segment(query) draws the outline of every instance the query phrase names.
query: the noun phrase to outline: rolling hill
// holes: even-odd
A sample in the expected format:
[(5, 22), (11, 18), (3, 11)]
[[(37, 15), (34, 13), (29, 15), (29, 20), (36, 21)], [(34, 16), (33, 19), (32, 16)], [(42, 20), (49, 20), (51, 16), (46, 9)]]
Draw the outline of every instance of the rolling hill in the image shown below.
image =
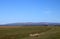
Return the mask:
[(15, 23), (5, 24), (2, 26), (49, 26), (47, 25), (52, 26), (60, 26), (60, 23), (56, 23), (44, 22), (27, 22), (25, 23)]

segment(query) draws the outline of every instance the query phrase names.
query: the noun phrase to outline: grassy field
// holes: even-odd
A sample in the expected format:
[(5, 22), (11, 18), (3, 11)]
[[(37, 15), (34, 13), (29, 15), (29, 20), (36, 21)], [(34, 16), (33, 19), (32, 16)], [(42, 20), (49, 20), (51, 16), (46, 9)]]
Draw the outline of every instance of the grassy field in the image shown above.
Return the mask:
[[(60, 39), (60, 27), (58, 26), (54, 26), (56, 27), (52, 26), (51, 27), (49, 26), (21, 26), (23, 27), (15, 26), (16, 27), (12, 26), (7, 27), (9, 26), (0, 26), (0, 39)], [(34, 34), (36, 33), (40, 34), (36, 37), (37, 36), (30, 36), (30, 34)]]

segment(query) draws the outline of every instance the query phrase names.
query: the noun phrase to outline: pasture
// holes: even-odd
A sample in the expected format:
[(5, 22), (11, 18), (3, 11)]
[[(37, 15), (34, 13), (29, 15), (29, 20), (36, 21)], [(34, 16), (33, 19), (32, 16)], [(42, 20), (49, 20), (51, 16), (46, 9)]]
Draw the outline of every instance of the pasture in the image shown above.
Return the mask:
[[(60, 27), (58, 26), (0, 26), (0, 39), (60, 39)], [(32, 35), (36, 34), (36, 36), (30, 36), (30, 33)]]

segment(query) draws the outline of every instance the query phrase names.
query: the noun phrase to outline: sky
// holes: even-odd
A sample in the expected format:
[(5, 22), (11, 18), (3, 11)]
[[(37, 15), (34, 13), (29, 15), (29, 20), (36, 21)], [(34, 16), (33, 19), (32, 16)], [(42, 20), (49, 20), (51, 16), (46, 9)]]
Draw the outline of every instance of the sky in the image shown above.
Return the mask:
[(0, 0), (0, 24), (12, 23), (21, 22), (60, 22), (60, 0)]

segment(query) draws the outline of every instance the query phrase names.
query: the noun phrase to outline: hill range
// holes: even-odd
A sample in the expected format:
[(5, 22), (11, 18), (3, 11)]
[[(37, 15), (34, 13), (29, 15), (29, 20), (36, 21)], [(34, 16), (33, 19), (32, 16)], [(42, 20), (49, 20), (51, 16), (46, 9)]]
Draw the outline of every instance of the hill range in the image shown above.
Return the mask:
[(12, 23), (1, 25), (2, 26), (60, 26), (60, 23), (56, 23), (48, 22), (27, 22), (23, 23)]

